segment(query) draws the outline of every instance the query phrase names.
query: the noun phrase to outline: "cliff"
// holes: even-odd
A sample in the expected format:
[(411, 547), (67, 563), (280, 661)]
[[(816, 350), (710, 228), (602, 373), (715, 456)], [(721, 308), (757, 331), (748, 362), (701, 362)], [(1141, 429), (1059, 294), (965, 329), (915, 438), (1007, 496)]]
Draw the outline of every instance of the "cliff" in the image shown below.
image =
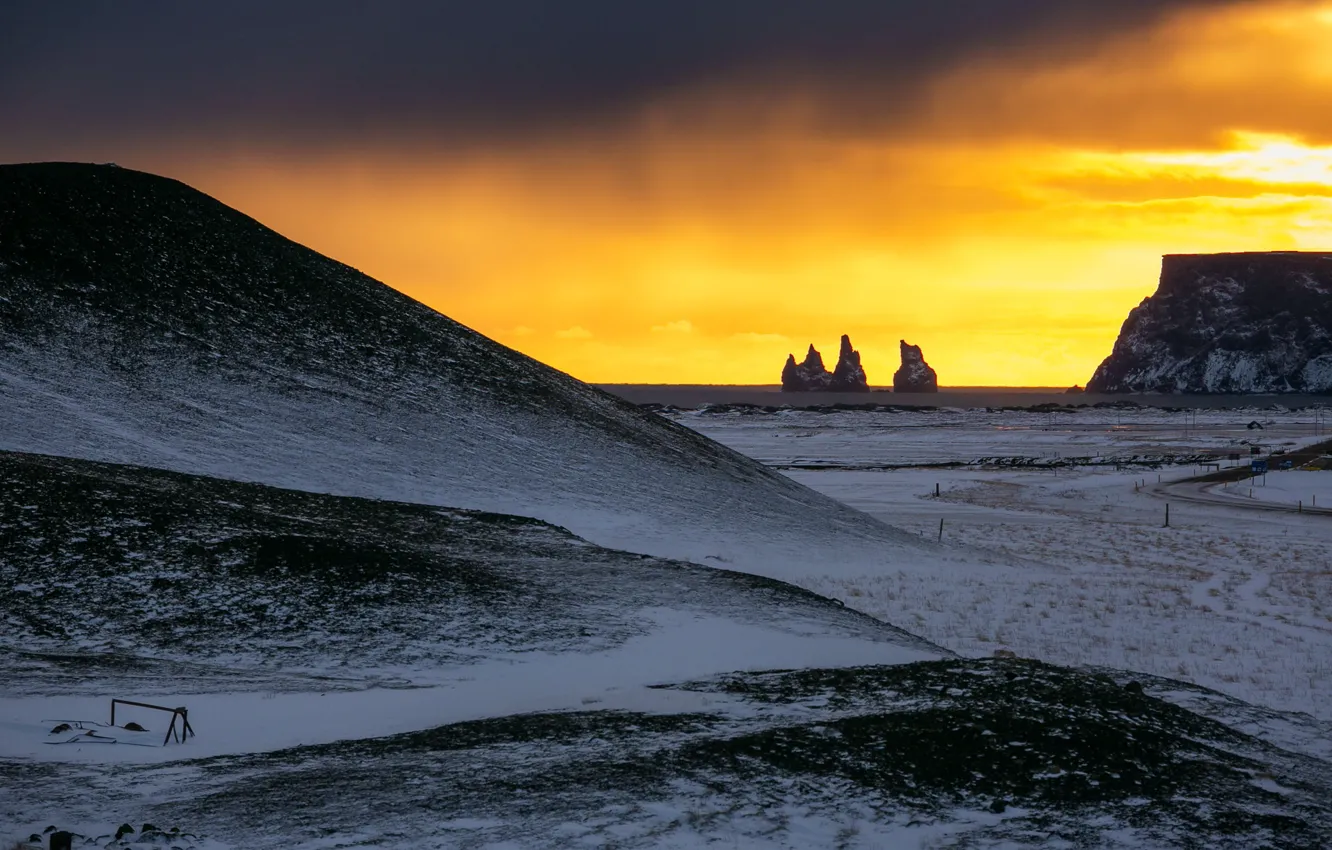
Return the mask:
[(1130, 312), (1111, 353), (1087, 383), (1087, 392), (1239, 393), (1332, 392), (1332, 253), (1275, 252), (1164, 256), (1158, 290)]

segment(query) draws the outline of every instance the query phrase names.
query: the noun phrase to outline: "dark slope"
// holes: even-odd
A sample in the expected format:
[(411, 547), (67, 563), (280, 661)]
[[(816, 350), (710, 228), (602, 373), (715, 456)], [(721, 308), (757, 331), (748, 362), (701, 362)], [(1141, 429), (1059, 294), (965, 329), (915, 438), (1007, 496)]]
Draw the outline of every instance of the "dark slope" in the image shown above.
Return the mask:
[(1099, 366), (1085, 388), (1092, 393), (1148, 392), (1157, 393), (1332, 393), (1332, 254), (1287, 252), (1201, 255), (1169, 255), (1164, 257), (1158, 290), (1129, 313), (1110, 356)]
[[(78, 345), (89, 362), (102, 362), (131, 376), (164, 364), (191, 367), (201, 377), (220, 377), (245, 382), (266, 376), (287, 391), (299, 377), (345, 383), (344, 390), (374, 395), (383, 403), (420, 402), (434, 391), (445, 391), (455, 404), (495, 399), (530, 412), (578, 417), (620, 439), (653, 444), (663, 435), (643, 433), (643, 416), (618, 400), (494, 342), (394, 290), (283, 237), (241, 213), (177, 181), (121, 168), (68, 163), (0, 166), (0, 272), (3, 276), (3, 344), (12, 351), (19, 345)], [(710, 443), (689, 448), (716, 451)]]
[(783, 577), (806, 566), (812, 552), (838, 550), (839, 562), (865, 571), (920, 544), (702, 437), (507, 349), (356, 271), (291, 242), (240, 213), (176, 181), (108, 166), (36, 164), (0, 167), (0, 394), (0, 448), (165, 467), (311, 490), (489, 510), (545, 518), (610, 546), (721, 563)]
[[(1332, 787), (1326, 762), (1296, 755), (1102, 677), (1023, 660), (951, 660), (894, 666), (747, 674), (661, 687), (663, 691), (717, 693), (735, 700), (724, 711), (667, 713), (588, 711), (520, 715), (451, 725), (401, 735), (150, 767), (123, 767), (114, 786), (97, 790), (104, 805), (233, 842), (295, 843), (348, 834), (367, 846), (396, 846), (404, 834), (429, 846), (559, 846), (932, 847), (1192, 848), (1199, 850), (1321, 850), (1332, 826)], [(18, 790), (24, 799), (57, 799), (88, 787), (87, 777), (61, 765)]]
[(0, 669), (7, 695), (136, 687), (138, 693), (264, 688), (364, 687), (391, 670), (404, 677), (528, 652), (583, 653), (610, 650), (658, 628), (645, 610), (670, 609), (783, 631), (803, 629), (899, 646), (926, 656), (949, 653), (917, 637), (802, 590), (761, 577), (601, 549), (544, 522), (509, 516), (318, 494), (128, 466), (0, 452)]

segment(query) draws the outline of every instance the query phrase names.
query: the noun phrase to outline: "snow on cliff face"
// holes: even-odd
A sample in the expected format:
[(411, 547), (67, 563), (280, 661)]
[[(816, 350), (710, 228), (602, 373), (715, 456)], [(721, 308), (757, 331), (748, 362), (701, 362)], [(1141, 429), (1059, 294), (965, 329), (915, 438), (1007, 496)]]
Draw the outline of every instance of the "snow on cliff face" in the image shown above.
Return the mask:
[(1245, 393), (1332, 392), (1332, 254), (1280, 252), (1265, 253), (1165, 256), (1158, 291), (1129, 313), (1112, 353), (1097, 370), (1086, 388), (1090, 392)]
[(236, 211), (177, 182), (124, 169), (72, 164), (0, 166), (0, 449), (142, 465), (318, 492), (485, 510), (541, 518), (607, 546), (790, 579), (792, 569), (813, 570), (820, 551), (837, 551), (836, 563), (861, 571), (920, 556), (918, 538), (883, 525), (699, 435), (512, 351), (356, 271), (285, 239)]

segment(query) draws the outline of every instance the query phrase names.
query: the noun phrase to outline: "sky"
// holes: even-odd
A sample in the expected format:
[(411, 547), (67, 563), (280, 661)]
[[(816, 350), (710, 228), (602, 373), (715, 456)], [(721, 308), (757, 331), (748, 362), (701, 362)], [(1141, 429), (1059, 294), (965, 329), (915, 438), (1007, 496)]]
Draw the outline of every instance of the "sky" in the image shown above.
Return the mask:
[(1110, 349), (1127, 312), (1155, 289), (1162, 253), (1332, 248), (1332, 0), (953, 0), (930, 4), (897, 0), (642, 0), (492, 0), (488, 2), (89, 2), (73, 5), (11, 0), (0, 9), (0, 161), (107, 161), (184, 180), (313, 249), (345, 262), (501, 342), (590, 382), (775, 384), (786, 356), (814, 344), (832, 361), (840, 334), (850, 334), (873, 385), (891, 384), (900, 338), (920, 345), (943, 386), (1066, 386), (1084, 383)]

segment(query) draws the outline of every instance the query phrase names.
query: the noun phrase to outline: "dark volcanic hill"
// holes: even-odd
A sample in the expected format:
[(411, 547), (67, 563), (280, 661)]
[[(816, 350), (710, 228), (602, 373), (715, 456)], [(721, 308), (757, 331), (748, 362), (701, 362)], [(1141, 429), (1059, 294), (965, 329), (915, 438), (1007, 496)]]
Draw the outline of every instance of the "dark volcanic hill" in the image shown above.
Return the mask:
[[(635, 652), (634, 639), (659, 635), (680, 643), (657, 611), (686, 611), (679, 629), (697, 635), (704, 619), (723, 623), (735, 632), (761, 632), (768, 664), (782, 661), (784, 639), (807, 659), (819, 652), (819, 635), (844, 639), (825, 659), (854, 653), (880, 661), (946, 658), (949, 652), (866, 615), (859, 614), (817, 595), (762, 577), (595, 547), (565, 531), (534, 519), (280, 489), (267, 486), (144, 468), (0, 451), (0, 677), (6, 694), (354, 689), (444, 682), (465, 702), (459, 680), (474, 681), (477, 668), (499, 660), (514, 685), (528, 672), (522, 661), (542, 652), (545, 666), (594, 655), (616, 672), (615, 684), (629, 686), (634, 676), (618, 668), (615, 655)], [(695, 669), (730, 672), (722, 653), (681, 653)], [(644, 658), (618, 664), (650, 677)], [(540, 696), (545, 684), (538, 680), (529, 691)]]
[(1128, 315), (1111, 355), (1102, 363), (1088, 383), (1087, 392), (1240, 393), (1332, 392), (1332, 254), (1287, 252), (1201, 255), (1170, 255), (1164, 256), (1159, 288)]
[(177, 181), (111, 166), (33, 163), (0, 169), (0, 449), (145, 465), (319, 492), (390, 499), (538, 517), (615, 548), (716, 563), (777, 576), (821, 547), (835, 545), (848, 564), (881, 563), (921, 544), (697, 434), (517, 353), (356, 271), (278, 235), (252, 219)]

